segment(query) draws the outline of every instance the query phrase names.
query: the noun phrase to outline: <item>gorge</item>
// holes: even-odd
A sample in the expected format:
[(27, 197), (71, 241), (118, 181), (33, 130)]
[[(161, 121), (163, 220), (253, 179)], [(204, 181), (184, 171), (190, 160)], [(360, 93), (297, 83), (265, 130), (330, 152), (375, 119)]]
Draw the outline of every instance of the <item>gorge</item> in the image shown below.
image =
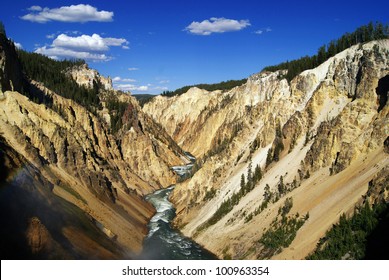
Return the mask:
[[(142, 107), (132, 95), (112, 89), (112, 81), (80, 62), (61, 63), (40, 55), (17, 52), (13, 43), (0, 32), (0, 189), (1, 253), (3, 259), (206, 259), (305, 259), (318, 250), (328, 231), (341, 220), (342, 214), (351, 216), (356, 208), (387, 204), (389, 199), (389, 39), (374, 40), (354, 45), (330, 57), (316, 67), (304, 71), (289, 80), (285, 69), (262, 71), (249, 77), (243, 84), (227, 89), (210, 91), (194, 87), (179, 95), (154, 97)], [(382, 210), (377, 217), (385, 222), (387, 210)], [(353, 258), (353, 252), (347, 250), (340, 258)], [(56, 79), (64, 81), (61, 87), (49, 83)]]

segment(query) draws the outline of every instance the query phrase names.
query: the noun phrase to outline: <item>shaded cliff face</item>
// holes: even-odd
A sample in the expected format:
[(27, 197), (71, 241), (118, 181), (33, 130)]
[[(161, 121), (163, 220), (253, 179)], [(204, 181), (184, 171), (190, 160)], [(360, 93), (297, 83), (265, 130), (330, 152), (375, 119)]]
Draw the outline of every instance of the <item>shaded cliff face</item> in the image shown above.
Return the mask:
[(0, 36), (0, 98), (2, 93), (8, 90), (12, 90), (21, 91), (23, 90), (24, 84), (21, 66), (20, 62), (18, 61), (16, 52), (14, 44), (8, 41), (4, 34), (1, 33)]
[[(283, 78), (285, 71), (259, 73), (250, 77), (246, 84), (224, 93), (192, 89), (185, 94), (171, 98), (157, 97), (144, 106), (144, 110), (165, 127), (168, 133), (186, 150), (200, 158), (201, 168), (190, 180), (178, 185), (173, 193), (178, 215), (175, 222), (185, 235), (190, 236), (220, 257), (247, 258), (275, 258), (302, 259), (314, 249), (317, 242), (331, 225), (337, 222), (341, 213), (349, 213), (367, 191), (368, 183), (380, 170), (389, 164), (389, 155), (383, 151), (387, 148), (388, 127), (387, 80), (389, 73), (389, 40), (382, 40), (352, 47), (338, 54), (314, 69), (303, 72), (289, 83)], [(289, 237), (295, 235), (285, 247), (269, 248), (271, 230), (283, 223), (300, 224), (299, 218), (308, 214), (295, 233), (289, 226)], [(253, 179), (256, 165), (262, 169), (260, 179)], [(242, 173), (247, 184), (242, 188)]]
[(16, 151), (7, 144), (4, 138), (0, 136), (0, 157), (2, 176), (0, 186), (0, 218), (2, 225), (0, 230), (1, 236), (0, 244), (2, 249), (0, 255), (4, 259), (105, 259), (130, 258), (134, 256), (132, 252), (106, 236), (98, 227), (94, 218), (73, 204), (55, 194), (55, 185), (45, 178), (39, 170)]
[[(0, 53), (1, 68), (0, 77), (2, 88), (0, 99), (0, 132), (7, 146), (24, 159), (24, 164), (33, 168), (36, 175), (32, 176), (31, 185), (38, 193), (42, 191), (41, 186), (49, 186), (50, 195), (61, 198), (71, 204), (76, 210), (87, 214), (109, 242), (113, 242), (117, 247), (133, 254), (140, 253), (144, 236), (147, 234), (146, 224), (154, 211), (151, 205), (144, 200), (143, 196), (159, 188), (168, 186), (175, 182), (176, 177), (169, 167), (187, 162), (182, 151), (171, 139), (165, 131), (150, 118), (144, 115), (132, 97), (112, 90), (107, 85), (96, 90), (102, 105), (92, 113), (72, 100), (64, 98), (36, 81), (27, 81), (19, 68), (8, 66), (18, 62), (14, 47), (5, 38), (0, 45), (5, 51)], [(74, 248), (72, 257), (93, 258), (108, 258), (112, 256), (124, 257), (116, 252), (93, 256), (82, 241), (77, 242), (75, 235), (83, 237), (93, 247), (102, 240), (88, 236), (88, 230), (72, 227), (70, 222), (67, 227), (61, 225), (61, 240), (72, 240)], [(30, 224), (29, 237), (31, 247), (37, 252), (46, 246), (58, 247), (50, 225), (41, 216), (36, 215), (40, 223), (30, 217), (24, 221)], [(116, 133), (112, 133), (109, 115), (115, 109), (107, 109), (105, 101), (111, 98), (121, 101), (126, 107), (124, 114), (119, 116), (122, 125)], [(73, 71), (72, 78), (83, 86), (86, 81), (94, 86), (103, 84), (103, 78), (96, 72), (84, 67)], [(30, 99), (18, 92), (19, 79), (28, 84), (28, 90), (35, 89), (26, 94)], [(32, 101), (35, 94), (39, 94), (39, 100), (50, 101), (39, 104)], [(41, 244), (35, 240), (41, 240), (39, 236), (50, 241)], [(36, 203), (46, 204), (45, 196)], [(45, 184), (35, 184), (36, 180), (45, 180)], [(27, 178), (24, 185), (28, 188), (29, 183)], [(57, 211), (47, 206), (47, 211)], [(85, 71), (94, 75), (85, 75)], [(7, 176), (2, 180), (8, 180)]]

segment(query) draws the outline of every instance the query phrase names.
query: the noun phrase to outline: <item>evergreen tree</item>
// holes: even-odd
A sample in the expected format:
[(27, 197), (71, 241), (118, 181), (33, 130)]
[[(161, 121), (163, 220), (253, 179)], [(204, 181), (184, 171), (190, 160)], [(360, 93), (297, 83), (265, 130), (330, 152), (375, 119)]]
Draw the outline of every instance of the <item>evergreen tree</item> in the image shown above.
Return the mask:
[(316, 67), (322, 63), (327, 59), (348, 48), (355, 44), (368, 42), (372, 40), (376, 40), (389, 38), (389, 26), (378, 22), (374, 25), (371, 21), (369, 24), (359, 27), (352, 33), (345, 33), (343, 36), (336, 40), (332, 40), (327, 47), (323, 46), (319, 48), (317, 54), (310, 57), (308, 56), (302, 57), (298, 59), (284, 62), (274, 66), (269, 66), (264, 68), (263, 71), (267, 71), (288, 70), (285, 78), (290, 81), (304, 70), (310, 69)]
[(250, 188), (250, 187), (253, 183), (252, 167), (252, 161), (250, 158), (250, 160), (247, 171), (247, 183), (249, 190)]
[(273, 159), (273, 150), (271, 146), (270, 149), (268, 151), (266, 161), (266, 166), (269, 166), (271, 163)]
[(258, 182), (262, 179), (262, 171), (258, 164), (257, 164), (255, 168), (254, 175), (254, 181), (255, 183)]
[(283, 177), (281, 174), (280, 179), (278, 186), (278, 191), (280, 195), (283, 195), (285, 191), (285, 186), (283, 181)]
[(244, 190), (246, 185), (245, 178), (244, 174), (242, 172), (240, 186), (242, 190)]
[(6, 34), (5, 28), (3, 23), (2, 22), (1, 20), (0, 22), (0, 34), (2, 34), (6, 37), (7, 37)]
[(270, 187), (267, 183), (264, 189), (264, 199), (266, 202), (270, 201), (270, 200), (272, 196), (271, 192), (270, 191)]

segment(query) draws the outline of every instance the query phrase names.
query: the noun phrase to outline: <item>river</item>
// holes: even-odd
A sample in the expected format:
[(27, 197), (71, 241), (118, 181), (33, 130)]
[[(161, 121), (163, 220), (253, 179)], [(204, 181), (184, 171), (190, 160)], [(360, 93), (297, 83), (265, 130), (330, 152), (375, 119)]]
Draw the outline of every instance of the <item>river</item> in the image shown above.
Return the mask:
[[(189, 238), (185, 237), (177, 230), (171, 226), (171, 222), (176, 214), (173, 204), (169, 201), (169, 197), (175, 186), (168, 187), (170, 188), (158, 190), (152, 194), (146, 196), (146, 200), (150, 202), (156, 209), (156, 214), (151, 219), (148, 225), (149, 232), (144, 241), (142, 259), (175, 260), (190, 260), (213, 259), (217, 259), (214, 255)], [(180, 168), (180, 171), (184, 169), (190, 170), (191, 165), (189, 165), (185, 168)]]

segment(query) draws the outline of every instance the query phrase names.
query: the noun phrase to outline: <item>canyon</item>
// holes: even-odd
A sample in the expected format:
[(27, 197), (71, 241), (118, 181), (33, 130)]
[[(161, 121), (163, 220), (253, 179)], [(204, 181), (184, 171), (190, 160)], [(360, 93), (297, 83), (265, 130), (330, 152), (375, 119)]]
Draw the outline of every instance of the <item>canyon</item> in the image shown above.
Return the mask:
[[(208, 91), (193, 87), (183, 94), (171, 97), (157, 96), (141, 107), (133, 96), (113, 89), (111, 80), (84, 64), (71, 67), (64, 74), (83, 88), (95, 89), (100, 103), (92, 110), (26, 76), (13, 43), (0, 33), (0, 124), (1, 192), (2, 250), (4, 257), (24, 258), (105, 259), (140, 258), (149, 229), (147, 225), (156, 211), (145, 196), (172, 186), (170, 199), (177, 211), (172, 225), (185, 236), (192, 239), (219, 258), (246, 259), (304, 259), (315, 250), (317, 243), (344, 213), (349, 214), (366, 199), (388, 201), (389, 155), (389, 40), (379, 40), (353, 46), (335, 55), (314, 69), (306, 70), (289, 81), (285, 78), (286, 70), (265, 71), (252, 75), (243, 85), (227, 90)], [(263, 240), (271, 230), (282, 224), (281, 220), (300, 225), (290, 230), (290, 244), (270, 249)], [(192, 170), (184, 180), (175, 167), (190, 164), (194, 159)], [(380, 182), (381, 189), (369, 193), (370, 182)], [(123, 115), (111, 104), (123, 104)], [(121, 120), (117, 130), (112, 127), (114, 118)]]
[[(226, 92), (217, 91), (211, 92), (195, 88), (182, 95), (169, 98), (158, 96), (144, 106), (144, 110), (160, 123), (179, 145), (200, 159), (200, 168), (190, 180), (177, 185), (172, 196), (178, 214), (174, 223), (187, 236), (191, 237), (221, 258), (246, 259), (268, 258), (283, 259), (303, 259), (314, 250), (319, 240), (331, 226), (337, 222), (342, 213), (351, 213), (367, 191), (369, 182), (377, 176), (388, 182), (388, 158), (387, 148), (389, 131), (388, 120), (388, 76), (389, 40), (382, 40), (354, 46), (341, 52), (314, 69), (304, 71), (289, 83), (284, 77), (285, 71), (263, 72), (249, 77), (247, 83)], [(288, 247), (275, 250), (266, 250), (259, 240), (279, 216), (279, 211), (287, 200), (294, 202), (288, 217), (310, 215)], [(262, 178), (252, 186), (248, 192), (242, 192), (242, 175), (251, 180), (256, 165), (262, 170)], [(278, 198), (264, 203), (267, 186), (267, 192)], [(382, 195), (387, 202), (388, 188), (384, 187)], [(223, 206), (229, 209), (224, 212), (218, 211)]]

